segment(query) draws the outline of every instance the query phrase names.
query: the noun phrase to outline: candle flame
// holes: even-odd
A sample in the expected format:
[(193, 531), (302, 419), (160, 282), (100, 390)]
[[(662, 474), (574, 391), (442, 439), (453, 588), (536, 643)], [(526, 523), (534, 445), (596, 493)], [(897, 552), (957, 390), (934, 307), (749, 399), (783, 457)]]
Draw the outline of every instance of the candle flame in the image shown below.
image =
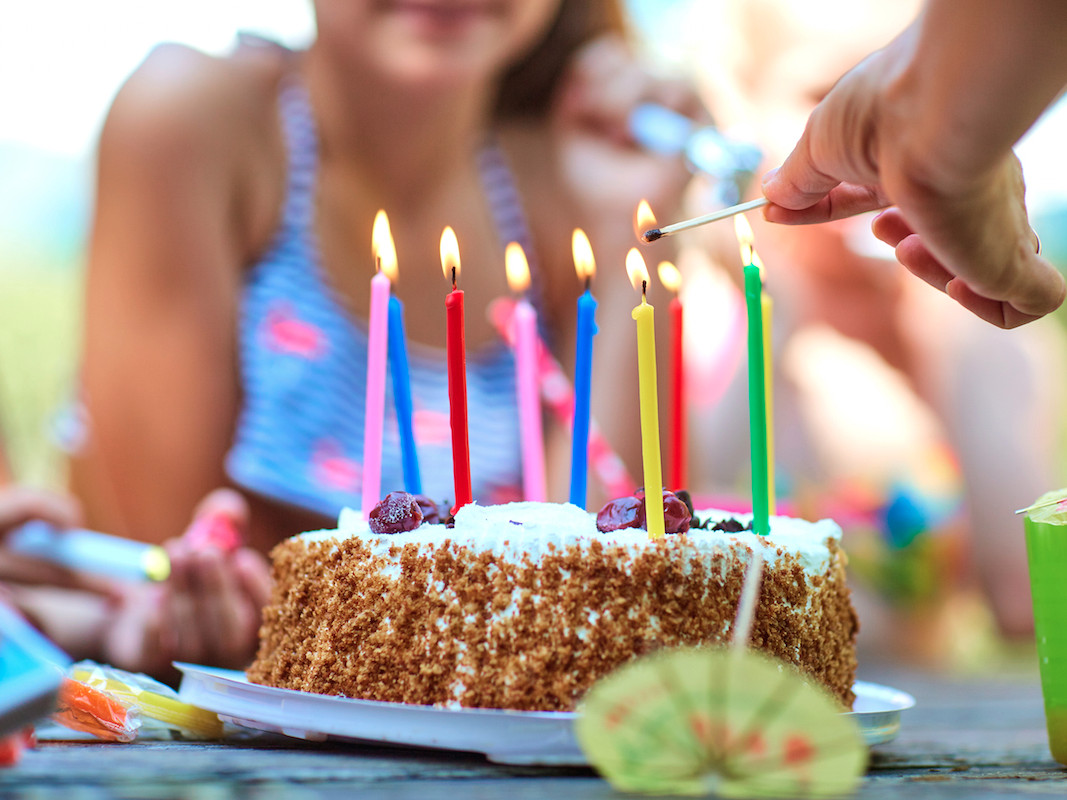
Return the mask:
[(627, 273), (630, 281), (635, 289), (642, 290), (649, 280), (649, 274), (644, 260), (640, 252), (635, 248), (630, 248), (626, 256), (625, 263)]
[(656, 227), (656, 219), (647, 200), (643, 199), (638, 204), (635, 214), (635, 233), (640, 239), (643, 232), (649, 229)]
[(505, 257), (505, 265), (508, 284), (512, 291), (516, 293), (523, 293), (530, 285), (530, 273), (527, 259), (521, 245), (516, 242), (511, 242), (506, 246)]
[(450, 226), (446, 226), (442, 233), (440, 244), (440, 253), (443, 272), (447, 280), (453, 280), (460, 273), (460, 259), (458, 241), (455, 232)]
[(754, 248), (754, 233), (744, 213), (734, 216), (735, 233), (739, 243), (742, 262), (746, 265), (751, 264), (763, 269), (763, 264)]
[(590, 242), (584, 231), (580, 228), (575, 228), (572, 235), (572, 255), (578, 277), (584, 280), (591, 280), (595, 273), (595, 262)]
[(676, 293), (680, 291), (682, 280), (681, 274), (678, 268), (670, 261), (663, 261), (658, 264), (657, 271), (660, 282), (669, 290)]
[(384, 210), (378, 210), (374, 220), (372, 234), (372, 250), (377, 267), (387, 275), (391, 282), (396, 282), (398, 278), (398, 271), (396, 251), (387, 216)]

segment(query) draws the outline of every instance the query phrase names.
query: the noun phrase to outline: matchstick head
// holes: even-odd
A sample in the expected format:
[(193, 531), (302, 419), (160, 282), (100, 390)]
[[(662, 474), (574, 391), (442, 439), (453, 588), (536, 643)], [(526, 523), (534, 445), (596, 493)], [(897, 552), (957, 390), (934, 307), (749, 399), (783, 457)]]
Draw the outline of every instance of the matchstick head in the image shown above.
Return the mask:
[(656, 228), (645, 231), (642, 235), (643, 242), (651, 243), (661, 238), (663, 235), (660, 229)]

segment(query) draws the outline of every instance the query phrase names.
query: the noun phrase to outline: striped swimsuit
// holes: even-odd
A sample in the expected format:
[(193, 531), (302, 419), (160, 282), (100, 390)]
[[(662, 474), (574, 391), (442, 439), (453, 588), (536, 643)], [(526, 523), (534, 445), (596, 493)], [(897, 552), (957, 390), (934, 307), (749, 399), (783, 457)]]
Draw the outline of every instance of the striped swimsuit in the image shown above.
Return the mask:
[[(239, 341), (244, 403), (226, 466), (230, 477), (239, 485), (264, 496), (333, 517), (344, 507), (360, 505), (367, 350), (367, 322), (353, 319), (332, 295), (313, 231), (313, 205), (317, 158), (317, 138), (305, 90), (294, 82), (281, 90), (280, 105), (288, 152), (288, 185), (281, 225), (265, 257), (251, 269), (241, 302)], [(467, 369), (471, 474), (474, 499), (484, 504), (520, 499), (521, 467), (512, 352), (501, 342), (468, 354)], [(415, 436), (424, 493), (439, 502), (454, 499), (446, 368), (443, 350), (413, 345), (409, 350)], [(501, 240), (516, 240), (532, 253), (520, 202), (502, 154), (491, 144), (480, 154), (479, 167)], [(390, 378), (387, 383), (382, 452), (381, 494), (403, 488), (401, 452)]]

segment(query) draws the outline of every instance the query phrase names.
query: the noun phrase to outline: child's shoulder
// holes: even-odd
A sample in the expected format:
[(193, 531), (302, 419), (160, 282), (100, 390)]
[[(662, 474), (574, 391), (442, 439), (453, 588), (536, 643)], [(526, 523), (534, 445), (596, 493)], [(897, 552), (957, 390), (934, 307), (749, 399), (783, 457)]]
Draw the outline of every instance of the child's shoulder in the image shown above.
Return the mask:
[(288, 51), (270, 48), (239, 48), (228, 56), (215, 56), (182, 44), (164, 43), (153, 48), (120, 89), (112, 105), (103, 134), (130, 140), (161, 137), (168, 141), (188, 145), (197, 141), (222, 143), (253, 136), (274, 118), (278, 84), (292, 58)]

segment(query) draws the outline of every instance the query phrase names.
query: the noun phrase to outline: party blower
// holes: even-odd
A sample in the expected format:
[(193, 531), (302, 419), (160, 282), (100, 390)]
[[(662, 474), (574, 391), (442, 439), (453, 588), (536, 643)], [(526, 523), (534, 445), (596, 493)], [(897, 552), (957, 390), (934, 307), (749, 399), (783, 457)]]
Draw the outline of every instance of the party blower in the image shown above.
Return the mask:
[[(163, 547), (84, 529), (60, 529), (44, 521), (36, 520), (24, 524), (9, 534), (5, 541), (6, 550), (69, 569), (115, 579), (133, 581), (165, 581), (172, 570), (169, 557)], [(242, 545), (242, 536), (234, 521), (225, 513), (210, 513), (199, 516), (182, 537), (193, 549), (212, 547), (231, 553)]]
[(170, 560), (165, 550), (161, 547), (84, 529), (72, 529), (62, 530), (44, 521), (35, 520), (26, 523), (10, 533), (5, 540), (5, 548), (13, 553), (30, 557), (69, 569), (122, 580), (139, 581), (163, 581), (170, 575)]

